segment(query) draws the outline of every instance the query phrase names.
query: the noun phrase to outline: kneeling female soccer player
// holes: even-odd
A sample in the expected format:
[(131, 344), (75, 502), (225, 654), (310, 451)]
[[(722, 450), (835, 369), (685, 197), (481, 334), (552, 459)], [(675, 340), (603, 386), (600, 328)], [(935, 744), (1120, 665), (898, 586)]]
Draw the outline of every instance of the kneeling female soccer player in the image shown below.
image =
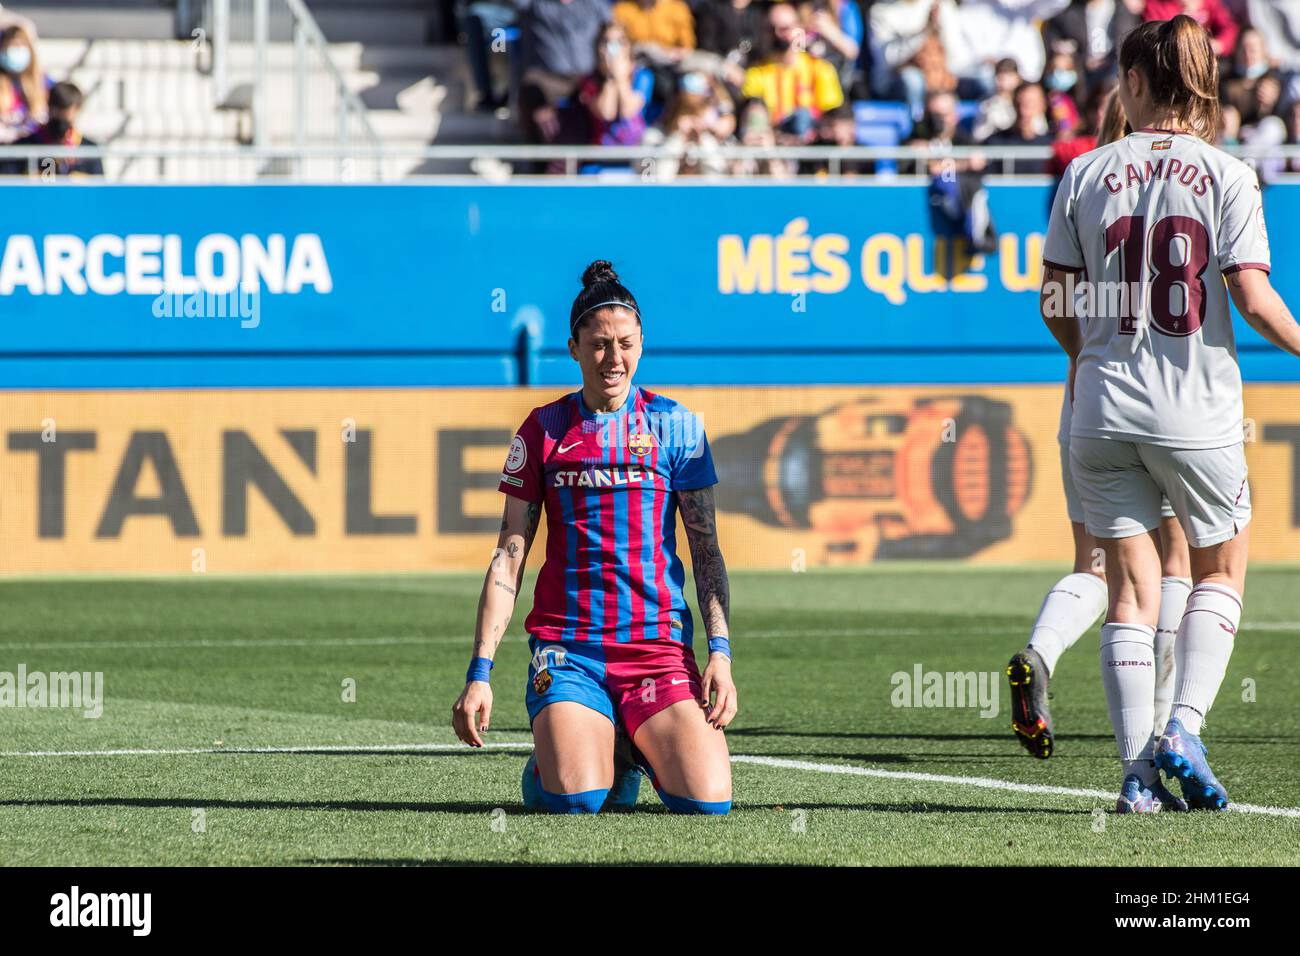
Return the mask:
[[(726, 814), (731, 806), (730, 760), (723, 730), (738, 711), (728, 636), (728, 580), (716, 533), (712, 486), (717, 480), (708, 444), (697, 418), (676, 402), (633, 385), (643, 341), (640, 308), (605, 260), (590, 264), (570, 313), (570, 353), (582, 371), (582, 388), (531, 412), (512, 441), (499, 488), (507, 497), (498, 547), (480, 597), (473, 655), (464, 689), (453, 708), (453, 725), (460, 740), (481, 747), (493, 703), (488, 678), (495, 652), (510, 619), (527, 557), (544, 509), (548, 533), (545, 560), (535, 585), (533, 609), (525, 623), (533, 655), (525, 698), (536, 746), (522, 779), (526, 807), (565, 813), (598, 812), (602, 807), (635, 803), (642, 765), (667, 808), (682, 813)], [(684, 569), (675, 547), (678, 511), (690, 547), (699, 604), (709, 638), (709, 660), (701, 677), (692, 651), (693, 619), (683, 594)], [(632, 747), (616, 773), (616, 740), (625, 734)]]

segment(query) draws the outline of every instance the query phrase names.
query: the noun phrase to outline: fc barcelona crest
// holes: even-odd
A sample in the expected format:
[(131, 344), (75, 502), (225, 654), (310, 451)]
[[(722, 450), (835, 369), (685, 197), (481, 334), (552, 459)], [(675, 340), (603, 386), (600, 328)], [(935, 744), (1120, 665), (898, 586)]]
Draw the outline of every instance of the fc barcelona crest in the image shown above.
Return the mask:
[(646, 432), (638, 432), (629, 436), (628, 441), (628, 447), (632, 454), (637, 456), (642, 457), (649, 453), (655, 446), (655, 440), (653, 434)]
[(552, 686), (553, 679), (548, 669), (543, 669), (536, 672), (532, 682), (534, 690), (539, 695), (543, 694)]

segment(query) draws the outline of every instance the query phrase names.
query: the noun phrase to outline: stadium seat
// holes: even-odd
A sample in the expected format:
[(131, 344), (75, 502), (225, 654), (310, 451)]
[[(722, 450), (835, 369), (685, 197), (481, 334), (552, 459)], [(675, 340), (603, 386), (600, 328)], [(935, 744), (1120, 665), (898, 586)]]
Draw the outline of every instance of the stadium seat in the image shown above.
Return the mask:
[[(899, 145), (912, 128), (910, 113), (905, 104), (888, 102), (859, 102), (854, 104), (855, 128), (855, 138), (858, 145), (890, 147)], [(893, 160), (878, 160), (874, 166), (879, 174), (888, 175), (897, 173), (897, 162)]]

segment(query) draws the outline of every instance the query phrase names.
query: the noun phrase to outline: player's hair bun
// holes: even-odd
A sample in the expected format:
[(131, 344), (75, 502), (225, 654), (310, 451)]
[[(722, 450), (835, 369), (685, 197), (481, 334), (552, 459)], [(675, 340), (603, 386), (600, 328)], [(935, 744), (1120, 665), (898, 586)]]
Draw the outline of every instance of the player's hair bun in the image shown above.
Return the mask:
[(609, 260), (594, 260), (586, 268), (582, 276), (583, 287), (574, 300), (570, 315), (570, 333), (575, 339), (588, 314), (599, 308), (614, 305), (622, 306), (632, 312), (640, 323), (639, 308), (631, 292), (622, 285)]
[(611, 262), (607, 260), (594, 260), (586, 268), (582, 276), (582, 283), (584, 288), (588, 288), (598, 283), (618, 283), (619, 279), (617, 274), (614, 270)]

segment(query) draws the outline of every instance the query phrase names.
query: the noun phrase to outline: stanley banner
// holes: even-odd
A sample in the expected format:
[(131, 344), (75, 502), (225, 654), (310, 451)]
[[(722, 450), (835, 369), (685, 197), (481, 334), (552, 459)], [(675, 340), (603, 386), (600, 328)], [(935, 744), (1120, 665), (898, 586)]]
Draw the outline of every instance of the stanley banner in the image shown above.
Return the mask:
[[(490, 561), (503, 505), (496, 488), (512, 436), (530, 409), (563, 394), (563, 388), (9, 392), (1, 395), (0, 574), (480, 570)], [(729, 565), (736, 568), (859, 564), (888, 559), (964, 559), (992, 563), (1070, 559), (1056, 436), (1061, 387), (1040, 386), (671, 388), (663, 390), (698, 415), (711, 443), (720, 479), (717, 495), (721, 541)], [(1251, 555), (1261, 560), (1293, 560), (1300, 552), (1300, 385), (1258, 385), (1247, 387), (1245, 434), (1254, 512)]]

